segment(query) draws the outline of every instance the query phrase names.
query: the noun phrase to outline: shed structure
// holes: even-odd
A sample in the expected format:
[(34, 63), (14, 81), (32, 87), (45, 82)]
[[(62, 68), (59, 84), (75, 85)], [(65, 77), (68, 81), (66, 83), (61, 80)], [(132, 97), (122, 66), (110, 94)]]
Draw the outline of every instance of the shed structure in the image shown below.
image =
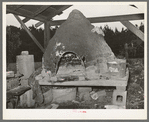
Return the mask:
[[(18, 21), (25, 30), (37, 45), (42, 51), (44, 54), (45, 52), (46, 47), (48, 44), (49, 39), (50, 41), (50, 26), (52, 26), (61, 25), (65, 20), (58, 20), (56, 21), (52, 20), (52, 18), (63, 13), (63, 11), (72, 6), (73, 5), (7, 5), (6, 12), (8, 15), (9, 13), (13, 14)], [(43, 82), (39, 82), (40, 85), (65, 86), (111, 86), (116, 86), (116, 93), (115, 93), (113, 98), (114, 102), (112, 103), (117, 104), (115, 101), (115, 96), (121, 96), (124, 98), (126, 98), (126, 88), (129, 76), (129, 72), (127, 68), (126, 75), (126, 76), (122, 78), (106, 80), (93, 80), (87, 81), (85, 80), (73, 82), (55, 83)], [(144, 13), (142, 13), (140, 14), (118, 15), (118, 16), (99, 17), (95, 17), (87, 18), (90, 22), (91, 23), (114, 22), (119, 21), (131, 31), (138, 37), (143, 41), (144, 41), (144, 35), (142, 31), (141, 31), (131, 23), (128, 21), (135, 20), (140, 20), (144, 19)], [(26, 22), (30, 20), (31, 19), (37, 20), (40, 21), (34, 25), (37, 27), (41, 26), (40, 25), (44, 24), (44, 47), (42, 47), (40, 43), (38, 41), (29, 30), (25, 24)], [(40, 90), (38, 95), (39, 99), (41, 97)], [(25, 17), (22, 21), (21, 18), (18, 16), (22, 16)], [(122, 100), (125, 101), (122, 103), (126, 104), (126, 99)]]
[[(53, 20), (51, 19), (57, 15), (61, 15), (63, 12), (65, 10), (72, 6), (73, 5), (7, 5), (6, 9), (6, 13), (9, 14), (13, 14), (18, 21), (25, 30), (33, 40), (43, 53), (50, 39), (50, 26), (52, 26), (61, 25), (65, 20)], [(144, 19), (144, 13), (140, 13), (138, 14), (120, 15), (115, 16), (101, 17), (96, 17), (86, 18), (92, 23), (97, 23), (110, 22), (114, 22), (119, 21), (131, 31), (138, 37), (143, 41), (144, 41), (144, 33), (141, 31), (131, 23), (128, 21), (135, 20), (140, 20)], [(40, 43), (38, 41), (29, 30), (25, 24), (25, 23), (29, 21), (31, 19), (39, 21), (39, 22), (35, 24), (35, 27), (38, 27), (44, 24), (44, 47), (42, 47)], [(21, 18), (18, 16), (22, 16), (25, 17), (22, 21)]]

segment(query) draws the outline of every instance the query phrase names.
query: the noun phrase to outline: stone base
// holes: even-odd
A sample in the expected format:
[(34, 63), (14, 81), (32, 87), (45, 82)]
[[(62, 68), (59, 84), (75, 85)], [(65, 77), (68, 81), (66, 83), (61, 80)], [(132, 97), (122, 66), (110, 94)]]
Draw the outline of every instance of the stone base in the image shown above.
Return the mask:
[(76, 88), (69, 88), (65, 89), (53, 89), (53, 97), (52, 104), (53, 102), (60, 103), (71, 101), (76, 99)]
[(90, 93), (92, 90), (92, 88), (90, 87), (78, 87), (78, 93), (80, 102), (81, 101), (87, 101), (91, 100)]

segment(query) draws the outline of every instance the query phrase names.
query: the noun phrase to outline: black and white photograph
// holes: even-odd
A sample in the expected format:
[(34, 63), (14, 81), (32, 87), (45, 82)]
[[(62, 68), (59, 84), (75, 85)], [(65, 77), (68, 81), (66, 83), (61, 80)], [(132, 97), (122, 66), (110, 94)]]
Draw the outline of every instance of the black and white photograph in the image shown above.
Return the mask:
[(2, 24), (3, 28), (3, 87), (3, 119), (68, 119), (147, 119), (147, 34), (147, 2), (62, 2), (44, 2), (3, 2), (2, 6), (3, 8)]

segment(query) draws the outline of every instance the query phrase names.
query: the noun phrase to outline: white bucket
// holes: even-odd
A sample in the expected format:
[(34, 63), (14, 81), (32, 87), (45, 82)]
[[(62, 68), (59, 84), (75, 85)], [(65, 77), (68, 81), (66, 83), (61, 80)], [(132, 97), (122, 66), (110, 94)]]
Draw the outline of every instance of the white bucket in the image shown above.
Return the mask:
[(24, 75), (23, 78), (25, 79), (29, 78), (32, 73), (33, 73), (35, 69), (34, 68), (34, 56), (32, 55), (28, 55), (28, 53), (23, 53), (24, 51), (21, 53), (23, 55), (18, 55), (16, 60), (17, 66), (17, 73), (20, 73)]
[[(28, 55), (28, 51), (22, 51), (21, 55), (19, 55), (15, 58), (17, 59), (16, 61), (17, 67), (17, 71), (18, 75), (20, 73), (24, 75), (21, 79), (21, 85), (23, 86), (27, 86), (28, 84), (28, 79), (33, 72), (35, 71), (34, 66), (34, 56), (32, 55)], [(35, 101), (33, 100), (32, 95), (32, 93), (33, 95), (32, 90), (27, 91), (25, 94), (24, 94), (20, 96), (20, 106), (24, 106), (24, 104), (28, 106), (29, 107), (34, 106)]]

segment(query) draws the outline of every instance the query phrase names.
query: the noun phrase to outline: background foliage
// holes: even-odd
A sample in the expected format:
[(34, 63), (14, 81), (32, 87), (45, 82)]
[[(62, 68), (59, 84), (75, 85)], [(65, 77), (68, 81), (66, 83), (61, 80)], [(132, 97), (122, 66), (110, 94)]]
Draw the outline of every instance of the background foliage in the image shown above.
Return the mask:
[[(107, 25), (103, 27), (105, 28), (101, 28), (105, 34), (105, 37), (104, 37), (107, 43), (111, 48), (115, 55), (120, 58), (125, 56), (125, 52), (124, 47), (125, 43), (127, 43), (129, 47), (129, 58), (143, 58), (144, 56), (144, 42), (142, 41), (130, 31), (127, 29), (122, 28), (122, 29), (120, 32), (116, 27), (115, 30), (113, 30)], [(7, 63), (12, 63), (16, 62), (16, 56), (19, 55), (20, 55), (21, 51), (29, 51), (29, 54), (33, 54), (35, 62), (39, 62), (43, 59), (42, 58), (43, 53), (42, 52), (29, 36), (24, 29), (15, 27), (16, 26), (7, 26), (6, 32), (7, 30), (6, 43)], [(35, 28), (33, 25), (29, 27), (29, 29), (43, 47), (44, 47), (44, 30), (41, 28)], [(52, 38), (56, 31), (57, 27), (53, 28), (50, 28), (51, 32), (51, 38)], [(144, 32), (144, 26), (142, 22), (139, 26), (137, 25), (136, 25), (140, 30)], [(134, 53), (135, 51), (135, 55)]]

